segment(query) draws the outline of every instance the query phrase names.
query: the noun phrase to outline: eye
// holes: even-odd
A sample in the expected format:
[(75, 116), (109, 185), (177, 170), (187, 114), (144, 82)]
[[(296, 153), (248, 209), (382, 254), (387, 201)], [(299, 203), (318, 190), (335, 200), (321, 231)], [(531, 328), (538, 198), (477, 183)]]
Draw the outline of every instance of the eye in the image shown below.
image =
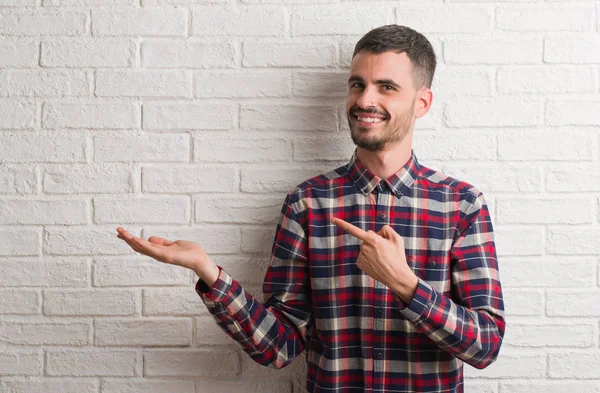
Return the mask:
[(362, 89), (363, 88), (363, 84), (359, 82), (355, 82), (350, 84), (350, 88), (358, 88)]
[(390, 85), (383, 85), (383, 89), (386, 91), (391, 91), (396, 90), (395, 87), (394, 87)]

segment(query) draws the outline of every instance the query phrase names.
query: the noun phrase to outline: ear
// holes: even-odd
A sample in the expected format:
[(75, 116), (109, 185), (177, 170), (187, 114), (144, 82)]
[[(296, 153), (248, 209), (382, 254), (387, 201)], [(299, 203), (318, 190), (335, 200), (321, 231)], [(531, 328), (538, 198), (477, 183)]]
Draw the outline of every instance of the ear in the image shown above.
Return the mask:
[(425, 116), (429, 111), (431, 107), (433, 99), (433, 94), (432, 90), (426, 87), (423, 87), (418, 90), (415, 100), (415, 117), (418, 118)]

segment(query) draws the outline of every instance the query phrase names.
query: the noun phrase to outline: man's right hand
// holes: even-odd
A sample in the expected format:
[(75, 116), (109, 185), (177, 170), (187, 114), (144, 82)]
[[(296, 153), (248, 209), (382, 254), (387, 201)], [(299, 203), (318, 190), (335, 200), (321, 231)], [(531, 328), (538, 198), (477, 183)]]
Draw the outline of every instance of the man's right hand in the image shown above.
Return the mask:
[(134, 236), (121, 227), (117, 227), (118, 238), (123, 240), (135, 251), (150, 257), (161, 262), (172, 264), (188, 268), (192, 270), (211, 288), (217, 280), (219, 275), (219, 269), (201, 247), (196, 243), (189, 241), (182, 240), (170, 241), (166, 239), (155, 236), (151, 236), (146, 240)]

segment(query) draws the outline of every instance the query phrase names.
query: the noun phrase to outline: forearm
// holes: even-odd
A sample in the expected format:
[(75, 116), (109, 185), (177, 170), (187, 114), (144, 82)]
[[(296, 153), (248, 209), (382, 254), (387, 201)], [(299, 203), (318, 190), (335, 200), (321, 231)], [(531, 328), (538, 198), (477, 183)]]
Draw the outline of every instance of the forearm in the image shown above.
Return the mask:
[(283, 368), (304, 350), (304, 336), (308, 322), (303, 320), (304, 315), (299, 311), (297, 318), (293, 316), (294, 310), (289, 313), (272, 305), (264, 305), (249, 294), (234, 280), (227, 273), (222, 272), (208, 294), (199, 293), (219, 326), (231, 337), (257, 362), (265, 366), (276, 368)]
[(469, 364), (477, 368), (484, 368), (494, 362), (499, 352), (503, 337), (505, 324), (502, 310), (495, 308), (491, 305), (469, 308), (456, 304), (449, 298), (439, 293), (424, 281), (420, 280), (413, 299), (405, 308), (401, 309), (401, 313), (414, 324), (417, 329), (425, 334), (441, 348), (449, 352)]

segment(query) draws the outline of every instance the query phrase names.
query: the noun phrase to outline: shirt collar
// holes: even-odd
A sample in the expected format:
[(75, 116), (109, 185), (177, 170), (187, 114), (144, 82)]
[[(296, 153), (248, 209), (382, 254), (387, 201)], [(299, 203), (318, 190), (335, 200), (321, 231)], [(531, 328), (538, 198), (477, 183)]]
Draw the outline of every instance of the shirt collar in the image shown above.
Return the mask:
[[(411, 149), (411, 156), (404, 166), (386, 180), (384, 182), (397, 197), (404, 195), (412, 186), (414, 182), (419, 176), (421, 168), (413, 151)], [(355, 150), (348, 164), (349, 176), (361, 192), (366, 195), (370, 194), (378, 185), (383, 180), (374, 174), (358, 159), (356, 150)]]

